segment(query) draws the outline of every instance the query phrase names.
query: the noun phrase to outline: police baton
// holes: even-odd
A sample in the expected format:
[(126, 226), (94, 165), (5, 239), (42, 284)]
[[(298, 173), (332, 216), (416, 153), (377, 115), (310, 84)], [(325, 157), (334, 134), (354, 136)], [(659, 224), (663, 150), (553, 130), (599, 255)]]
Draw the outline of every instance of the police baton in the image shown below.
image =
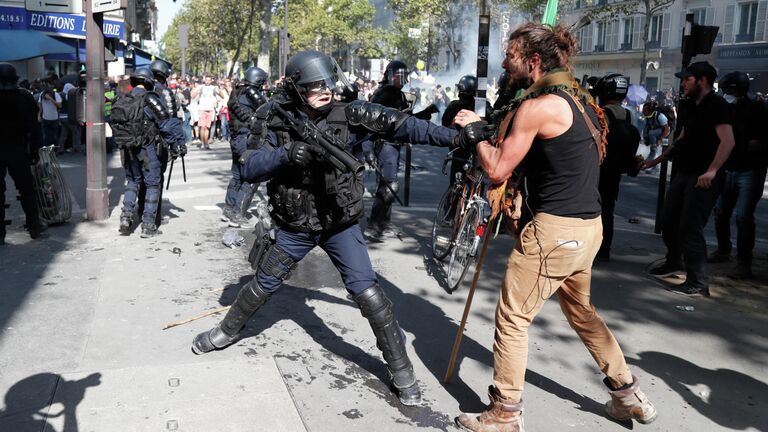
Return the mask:
[(166, 186), (166, 190), (170, 189), (169, 188), (173, 170), (175, 159), (172, 159), (169, 171), (169, 174)]
[(186, 184), (187, 181), (184, 156), (183, 155), (181, 156), (183, 175), (183, 179)]
[[(384, 184), (389, 190), (393, 195), (395, 199), (401, 206), (405, 207), (405, 206), (399, 197), (397, 193), (392, 187), (385, 179), (383, 182)], [(372, 166), (378, 175), (378, 176), (383, 178), (384, 177), (376, 163), (370, 166)]]

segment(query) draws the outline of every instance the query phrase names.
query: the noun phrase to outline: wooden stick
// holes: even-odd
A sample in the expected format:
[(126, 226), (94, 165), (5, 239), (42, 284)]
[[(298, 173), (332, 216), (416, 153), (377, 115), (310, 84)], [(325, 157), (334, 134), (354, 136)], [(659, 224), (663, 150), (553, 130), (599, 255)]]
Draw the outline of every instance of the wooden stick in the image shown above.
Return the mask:
[(225, 290), (227, 288), (219, 288), (217, 289), (212, 289), (208, 290), (208, 293), (220, 292)]
[(482, 266), (487, 250), (490, 238), (492, 235), (495, 219), (487, 224), (480, 254), (477, 261), (476, 268), (472, 283), (469, 291), (464, 310), (463, 315), (455, 340), (450, 357), (447, 370), (444, 379), (444, 383), (449, 383), (455, 367), (459, 349), (461, 342), (468, 315), (470, 309), (481, 271)]
[(191, 318), (186, 319), (170, 323), (164, 325), (163, 330), (188, 323), (196, 320), (228, 310), (231, 306), (226, 306), (211, 310)]

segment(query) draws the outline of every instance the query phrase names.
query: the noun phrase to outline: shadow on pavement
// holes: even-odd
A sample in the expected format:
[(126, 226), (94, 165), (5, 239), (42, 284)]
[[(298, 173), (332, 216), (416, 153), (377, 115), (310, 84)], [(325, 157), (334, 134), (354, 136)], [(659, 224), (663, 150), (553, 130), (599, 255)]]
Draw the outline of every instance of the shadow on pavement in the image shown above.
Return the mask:
[(639, 353), (637, 359), (627, 358), (628, 363), (632, 364), (661, 379), (689, 405), (711, 421), (722, 427), (737, 430), (752, 428), (761, 431), (768, 431), (768, 385), (758, 379), (730, 369), (709, 369), (701, 367), (685, 359), (665, 353), (651, 351)]
[[(63, 429), (59, 432), (75, 432), (79, 430), (77, 420), (77, 407), (83, 399), (88, 388), (100, 385), (101, 374), (97, 373), (92, 374), (80, 380), (68, 381), (58, 374), (50, 373), (41, 373), (22, 379), (8, 389), (4, 398), (5, 407), (0, 412), (0, 430), (18, 432), (30, 432), (53, 431), (57, 430), (48, 422), (49, 419), (62, 418)], [(60, 403), (61, 411), (53, 411)]]

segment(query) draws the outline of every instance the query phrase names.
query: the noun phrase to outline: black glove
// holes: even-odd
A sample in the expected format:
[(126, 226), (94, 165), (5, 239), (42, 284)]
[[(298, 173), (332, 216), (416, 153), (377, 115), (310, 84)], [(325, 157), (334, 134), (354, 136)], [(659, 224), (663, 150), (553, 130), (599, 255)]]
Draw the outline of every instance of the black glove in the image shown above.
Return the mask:
[(489, 124), (485, 121), (476, 121), (478, 122), (469, 123), (462, 129), (454, 140), (454, 146), (472, 150), (476, 147), (477, 144), (483, 141), (489, 140), (494, 135), (495, 126)]
[(169, 151), (169, 154), (172, 160), (176, 160), (180, 155), (179, 149), (178, 145), (174, 145), (176, 146), (172, 146)]
[(315, 160), (314, 149), (310, 144), (304, 142), (296, 141), (291, 146), (288, 150), (288, 154), (289, 160), (293, 163), (297, 165), (304, 166), (308, 166), (311, 162)]
[(182, 158), (187, 154), (188, 150), (186, 144), (182, 143), (178, 145), (178, 150), (179, 154)]

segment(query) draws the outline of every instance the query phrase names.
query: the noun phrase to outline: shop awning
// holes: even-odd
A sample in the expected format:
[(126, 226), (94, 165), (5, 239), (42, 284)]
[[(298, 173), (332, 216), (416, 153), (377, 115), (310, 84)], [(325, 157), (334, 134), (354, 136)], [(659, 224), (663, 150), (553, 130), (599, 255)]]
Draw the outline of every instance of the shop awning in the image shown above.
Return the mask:
[[(86, 57), (86, 40), (57, 38), (57, 39), (66, 44), (69, 48), (64, 52), (49, 54), (45, 56), (45, 60), (64, 61), (77, 61), (77, 47), (79, 46), (80, 61), (85, 63)], [(108, 62), (115, 61), (117, 58), (122, 56), (122, 50), (118, 50), (117, 57), (105, 47), (104, 52), (104, 59)]]
[(0, 61), (17, 61), (42, 56), (49, 54), (65, 53), (71, 50), (70, 46), (63, 42), (55, 38), (34, 30), (10, 30), (4, 29), (0, 31)]

